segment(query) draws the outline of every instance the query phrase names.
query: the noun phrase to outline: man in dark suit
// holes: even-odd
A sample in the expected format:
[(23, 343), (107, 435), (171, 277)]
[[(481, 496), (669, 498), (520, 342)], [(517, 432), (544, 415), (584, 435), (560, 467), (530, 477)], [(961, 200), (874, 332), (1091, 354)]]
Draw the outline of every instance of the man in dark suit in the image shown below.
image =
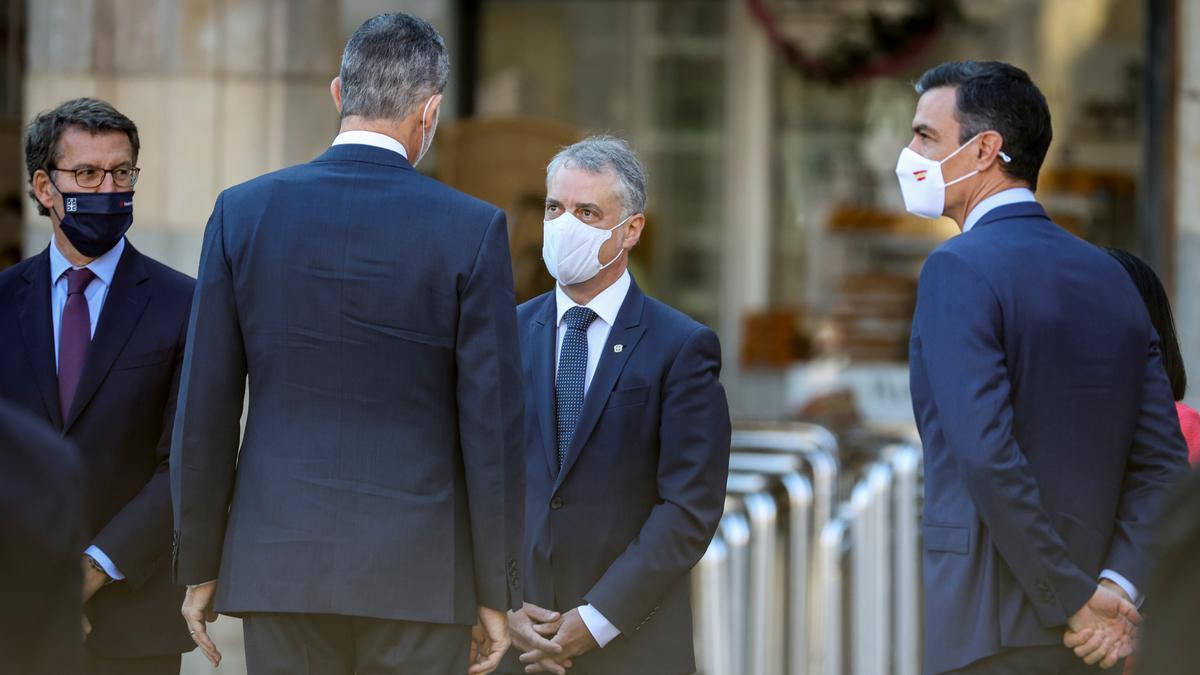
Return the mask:
[(86, 486), (80, 454), (47, 423), (6, 401), (0, 401), (0, 506), (0, 551), (0, 577), (5, 581), (4, 611), (0, 613), (0, 661), (5, 671), (25, 675), (59, 675), (79, 672), (82, 665), (83, 632), (80, 618), (81, 574), (78, 553), (88, 545), (85, 509)]
[(1050, 115), (1044, 98), (1023, 70), (998, 62), (965, 62), (940, 65), (921, 77), (912, 143), (902, 153), (897, 170), (907, 208), (916, 215), (952, 217), (965, 232), (934, 251), (923, 268), (910, 348), (911, 385), (915, 415), (925, 447), (924, 565), (926, 673), (1060, 673), (1110, 667), (1128, 655), (1142, 590), (1147, 580), (1149, 536), (1168, 490), (1185, 469), (1186, 451), (1155, 335), (1140, 297), (1124, 271), (1106, 253), (1058, 228), (1034, 199), (1038, 173), (1051, 139)]
[(525, 665), (560, 674), (567, 668), (590, 675), (676, 675), (695, 672), (689, 572), (707, 548), (723, 511), (730, 445), (730, 420), (725, 394), (719, 380), (721, 357), (717, 337), (710, 329), (642, 293), (627, 270), (629, 251), (638, 243), (644, 227), (645, 183), (641, 164), (627, 143), (611, 137), (592, 137), (562, 150), (549, 165), (543, 255), (556, 288), (518, 307), (525, 380), (526, 539), (525, 544), (526, 604), (509, 616), (515, 647), (505, 664), (508, 672), (522, 672)]
[[(331, 92), (343, 119), (333, 147), (312, 162), (270, 174), (229, 189), (218, 198), (205, 235), (171, 460), (177, 535), (176, 578), (190, 586), (183, 613), (214, 664), (220, 656), (205, 634), (204, 618), (214, 609), (243, 617), (250, 675), (269, 673), (467, 673), (472, 625), (478, 624), (474, 672), (489, 672), (507, 649), (506, 610), (520, 605), (522, 382), (505, 214), (413, 170), (431, 143), (449, 67), (443, 40), (426, 21), (398, 13), (367, 20), (351, 37)], [(247, 377), (251, 399), (239, 455), (239, 423)]]
[(27, 130), (25, 149), (33, 199), (53, 223), (53, 239), (47, 249), (0, 274), (0, 399), (11, 401), (48, 423), (81, 450), (87, 482), (88, 545), (83, 556), (85, 609), (90, 626), (86, 653), (87, 673), (178, 673), (181, 653), (194, 648), (177, 614), (184, 593), (171, 582), (167, 561), (170, 552), (171, 510), (167, 462), (193, 280), (139, 253), (123, 236), (132, 222), (132, 201), (139, 145), (136, 125), (105, 102), (78, 98), (37, 116)]

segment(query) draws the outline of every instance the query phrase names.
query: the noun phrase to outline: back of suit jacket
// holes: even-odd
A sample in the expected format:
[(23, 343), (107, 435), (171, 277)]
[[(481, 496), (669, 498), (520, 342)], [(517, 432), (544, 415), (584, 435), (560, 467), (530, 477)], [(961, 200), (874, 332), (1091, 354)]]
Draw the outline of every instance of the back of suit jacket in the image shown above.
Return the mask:
[(1035, 202), (996, 208), (967, 233), (950, 241), (931, 256), (923, 269), (911, 346), (910, 365), (914, 408), (925, 446), (924, 556), (927, 672), (944, 672), (997, 652), (1001, 647), (1060, 644), (1064, 622), (1093, 595), (1102, 569), (1111, 569), (1143, 589), (1147, 580), (1149, 534), (1168, 488), (1184, 469), (1186, 454), (1169, 387), (1144, 305), (1124, 270), (1103, 251), (1059, 229)]
[(87, 483), (87, 543), (98, 545), (126, 578), (99, 590), (86, 607), (93, 629), (88, 638), (88, 650), (107, 657), (124, 658), (175, 654), (195, 648), (178, 613), (184, 590), (172, 584), (168, 563), (171, 547), (171, 512), (168, 469), (169, 447), (194, 280), (141, 254), (127, 241), (90, 343), (75, 400), (65, 417), (59, 406), (50, 294), (50, 267), (48, 249), (0, 274), (0, 399), (9, 400), (37, 416), (79, 448)]
[[(556, 459), (554, 391), (557, 318), (554, 291), (524, 303), (518, 311), (526, 379), (526, 599), (561, 613), (589, 603), (622, 633), (610, 643), (574, 659), (575, 669), (587, 675), (678, 675), (695, 671), (689, 572), (706, 550), (722, 514), (728, 470), (731, 427), (725, 392), (720, 382), (720, 347), (714, 331), (644, 294), (633, 282), (611, 331), (587, 393), (576, 432), (560, 470)], [(519, 673), (514, 653), (510, 653), (505, 670)]]
[[(229, 189), (219, 197), (207, 228), (174, 444), (173, 487), (177, 505), (177, 576), (182, 583), (220, 578), (217, 607), (224, 612), (313, 612), (444, 623), (473, 623), (477, 604), (504, 609), (516, 602), (516, 560), (520, 537), (520, 379), (510, 261), (504, 215), (499, 210), (420, 175), (397, 152), (361, 145), (338, 145), (316, 160)], [(247, 375), (250, 393), (244, 438), (238, 455), (238, 425)]]

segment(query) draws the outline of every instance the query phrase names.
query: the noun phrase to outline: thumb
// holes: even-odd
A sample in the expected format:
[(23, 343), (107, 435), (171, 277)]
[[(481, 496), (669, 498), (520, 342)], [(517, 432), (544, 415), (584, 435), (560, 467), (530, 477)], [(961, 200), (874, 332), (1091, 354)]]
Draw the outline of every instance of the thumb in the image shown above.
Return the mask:
[(1119, 610), (1120, 614), (1135, 626), (1140, 625), (1142, 618), (1135, 606), (1127, 602), (1123, 601), (1120, 603)]
[(535, 621), (539, 623), (547, 623), (559, 620), (559, 613), (530, 604), (526, 608), (527, 615)]

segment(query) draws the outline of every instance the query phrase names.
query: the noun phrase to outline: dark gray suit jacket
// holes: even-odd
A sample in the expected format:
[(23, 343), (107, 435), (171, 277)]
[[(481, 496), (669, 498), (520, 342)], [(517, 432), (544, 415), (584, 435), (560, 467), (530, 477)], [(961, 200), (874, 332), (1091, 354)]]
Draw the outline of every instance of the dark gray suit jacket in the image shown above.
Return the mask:
[[(522, 537), (521, 376), (510, 259), (504, 213), (419, 174), (398, 153), (363, 145), (339, 145), (307, 164), (281, 170), (227, 190), (218, 199), (205, 234), (172, 450), (172, 486), (176, 507), (176, 578), (181, 584), (220, 579), (216, 606), (222, 612), (309, 612), (439, 623), (474, 624), (477, 604), (500, 609), (520, 606), (518, 558)], [(239, 456), (239, 425), (247, 377), (250, 403)]]

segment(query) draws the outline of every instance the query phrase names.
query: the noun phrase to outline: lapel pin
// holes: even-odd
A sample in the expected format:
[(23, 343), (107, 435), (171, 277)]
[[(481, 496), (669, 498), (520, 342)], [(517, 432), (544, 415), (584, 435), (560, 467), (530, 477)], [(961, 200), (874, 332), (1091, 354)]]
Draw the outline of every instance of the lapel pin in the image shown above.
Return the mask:
[(625, 347), (621, 344), (618, 344), (614, 345), (613, 350), (616, 353), (620, 353), (623, 351), (623, 347)]

